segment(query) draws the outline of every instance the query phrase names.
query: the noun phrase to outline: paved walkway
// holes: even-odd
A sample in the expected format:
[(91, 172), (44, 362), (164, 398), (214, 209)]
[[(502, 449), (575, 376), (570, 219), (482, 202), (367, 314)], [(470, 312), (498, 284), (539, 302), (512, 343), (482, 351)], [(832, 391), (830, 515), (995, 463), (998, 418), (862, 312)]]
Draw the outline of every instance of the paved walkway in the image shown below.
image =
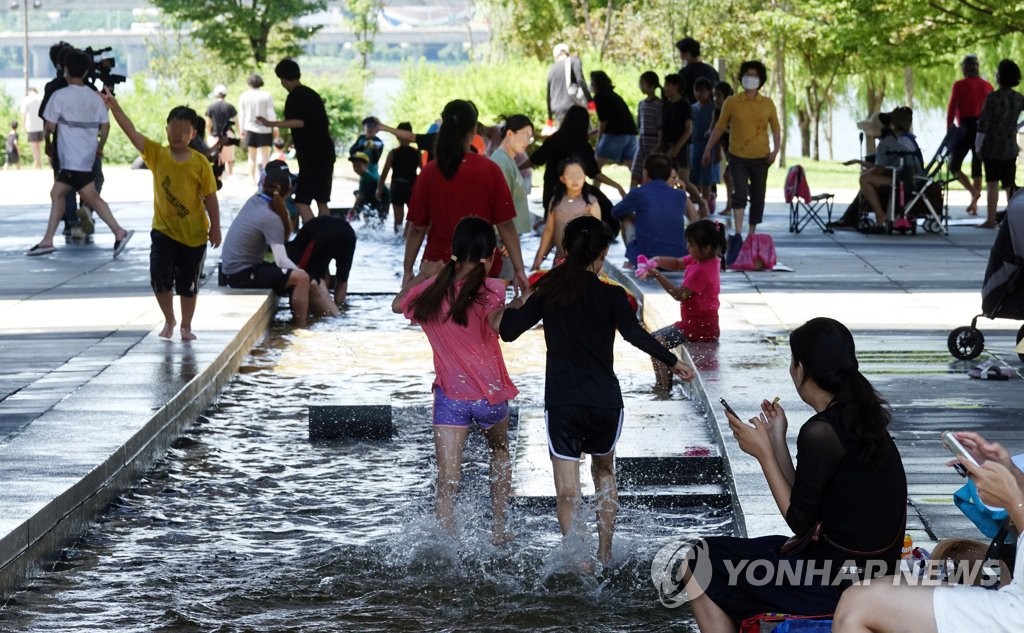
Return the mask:
[[(794, 272), (728, 273), (723, 276), (721, 317), (722, 335), (720, 343), (690, 345), (711, 410), (722, 436), (739, 504), (737, 523), (750, 536), (787, 532), (756, 461), (740, 452), (717, 402), (723, 396), (743, 414), (753, 414), (760, 399), (779, 396), (790, 415), (790, 443), (794, 446), (800, 423), (812, 413), (797, 397), (789, 375), (788, 332), (814, 316), (831, 316), (849, 325), (856, 339), (862, 370), (891, 404), (895, 415), (891, 430), (903, 455), (913, 508), (908, 524), (916, 541), (931, 542), (949, 536), (979, 537), (977, 530), (954, 507), (950, 496), (963, 480), (944, 464), (948, 456), (938, 438), (944, 429), (976, 430), (1018, 452), (1024, 451), (1024, 436), (1020, 431), (1024, 401), (1020, 363), (1014, 349), (1019, 322), (982, 320), (979, 325), (986, 335), (986, 352), (978, 362), (955, 361), (945, 348), (950, 329), (967, 324), (980, 310), (980, 288), (994, 231), (976, 229), (956, 221), (949, 235), (867, 236), (848, 231), (829, 235), (809, 229), (797, 236), (787, 233), (787, 208), (778, 202), (768, 205), (767, 221), (761, 228), (774, 236), (780, 261)], [(662, 327), (678, 319), (678, 305), (652, 281), (639, 282), (645, 297), (645, 315), (649, 328)], [(964, 374), (971, 366), (989, 357), (1017, 369), (1018, 376), (1006, 383), (971, 380)]]
[[(151, 212), (150, 173), (110, 168), (104, 194), (122, 224), (138, 233), (120, 259), (111, 259), (113, 236), (100, 224), (93, 245), (59, 245), (58, 253), (38, 258), (25, 258), (24, 251), (38, 240), (45, 223), (49, 171), (0, 172), (0, 188), (6, 192), (0, 222), (0, 264), (5, 282), (0, 290), (0, 575), (59, 546), (76, 522), (85, 521), (164, 450), (167, 442), (209, 402), (277, 310), (265, 293), (226, 292), (209, 283), (202, 290), (194, 328), (200, 339), (189, 344), (157, 338), (161, 317), (148, 286), (148, 229)], [(897, 416), (893, 428), (911, 477), (911, 497), (918, 514), (910, 522), (922, 540), (975, 532), (949, 503), (959, 479), (942, 465), (945, 454), (936, 438), (943, 428), (975, 428), (1022, 451), (1017, 429), (1024, 397), (1019, 382), (987, 383), (963, 377), (969, 363), (955, 363), (944, 350), (949, 329), (967, 323), (980, 306), (979, 287), (993, 233), (955, 226), (951, 236), (862, 236), (851, 232), (828, 236), (810, 230), (796, 237), (786, 233), (785, 210), (775, 203), (764, 228), (775, 235), (781, 259), (794, 273), (727, 274), (723, 284), (723, 340), (715, 346), (691, 346), (708, 404), (723, 395), (744, 412), (762, 397), (781, 396), (794, 421), (808, 417), (789, 383), (786, 332), (814, 315), (829, 314), (849, 324), (856, 334), (864, 370), (892, 403)], [(710, 407), (733, 475), (741, 530), (752, 535), (784, 530), (755, 462), (739, 452), (715, 407)], [(350, 292), (394, 292), (399, 281), (393, 264), (355, 271)], [(1017, 322), (985, 325), (989, 354), (1019, 367), (1013, 347)], [(656, 288), (644, 283), (648, 324), (654, 328), (673, 321), (678, 306)], [(221, 194), (224, 227), (251, 190), (245, 177), (229, 180)], [(390, 237), (380, 235), (361, 242), (362, 255), (391, 250)], [(339, 179), (335, 185), (340, 203), (351, 198), (352, 182)]]

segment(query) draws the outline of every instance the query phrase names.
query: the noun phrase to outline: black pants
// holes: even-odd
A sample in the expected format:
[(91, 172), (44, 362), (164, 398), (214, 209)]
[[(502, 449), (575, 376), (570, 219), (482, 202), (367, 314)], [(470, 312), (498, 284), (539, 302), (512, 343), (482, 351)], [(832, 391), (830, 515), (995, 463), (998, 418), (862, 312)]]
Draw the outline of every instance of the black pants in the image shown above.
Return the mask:
[(766, 191), (766, 184), (769, 166), (765, 158), (753, 159), (737, 157), (730, 154), (728, 160), (733, 179), (733, 193), (731, 201), (731, 209), (742, 209), (746, 207), (749, 198), (749, 225), (755, 225), (761, 223), (763, 219)]

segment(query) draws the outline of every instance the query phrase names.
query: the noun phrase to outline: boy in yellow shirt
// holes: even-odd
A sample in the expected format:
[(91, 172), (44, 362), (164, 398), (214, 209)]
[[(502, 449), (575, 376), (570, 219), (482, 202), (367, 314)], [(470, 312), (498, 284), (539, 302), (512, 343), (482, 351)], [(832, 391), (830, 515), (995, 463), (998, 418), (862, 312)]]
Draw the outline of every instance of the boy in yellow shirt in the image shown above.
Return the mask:
[(170, 339), (176, 324), (172, 291), (176, 290), (180, 299), (182, 318), (180, 332), (182, 341), (193, 340), (192, 319), (195, 311), (199, 277), (205, 256), (207, 240), (215, 249), (222, 243), (216, 182), (208, 158), (188, 146), (196, 134), (197, 112), (183, 105), (173, 108), (168, 115), (166, 130), (168, 145), (163, 146), (139, 133), (111, 93), (104, 89), (101, 97), (120, 127), (139, 151), (153, 175), (154, 191), (154, 215), (151, 234), (152, 241), (150, 261), (151, 285), (166, 322), (159, 336)]

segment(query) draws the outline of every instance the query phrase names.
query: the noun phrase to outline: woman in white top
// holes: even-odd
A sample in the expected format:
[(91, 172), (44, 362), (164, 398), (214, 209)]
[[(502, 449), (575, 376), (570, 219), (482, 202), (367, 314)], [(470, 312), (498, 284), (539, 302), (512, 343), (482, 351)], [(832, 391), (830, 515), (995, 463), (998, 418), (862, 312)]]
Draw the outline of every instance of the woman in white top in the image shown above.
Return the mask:
[[(909, 631), (924, 633), (961, 633), (971, 631), (990, 633), (1017, 633), (1024, 628), (1024, 537), (1018, 540), (1012, 582), (995, 590), (978, 586), (960, 585), (929, 586), (923, 581), (918, 585), (894, 585), (893, 577), (878, 578), (869, 584), (853, 586), (845, 591), (838, 605), (833, 626), (834, 633), (895, 633)], [(976, 432), (958, 432), (956, 436), (981, 466), (960, 460), (975, 483), (982, 501), (988, 505), (1006, 508), (1015, 526), (1024, 526), (1024, 473), (1013, 464), (1007, 451), (997, 443), (988, 442)]]
[[(248, 154), (248, 168), (254, 186), (264, 165), (268, 162), (275, 132), (275, 129), (257, 123), (257, 116), (269, 120), (277, 120), (271, 93), (261, 89), (264, 83), (260, 74), (251, 74), (247, 81), (250, 88), (242, 93), (239, 98), (239, 111), (238, 120)], [(260, 158), (257, 162), (257, 152)]]

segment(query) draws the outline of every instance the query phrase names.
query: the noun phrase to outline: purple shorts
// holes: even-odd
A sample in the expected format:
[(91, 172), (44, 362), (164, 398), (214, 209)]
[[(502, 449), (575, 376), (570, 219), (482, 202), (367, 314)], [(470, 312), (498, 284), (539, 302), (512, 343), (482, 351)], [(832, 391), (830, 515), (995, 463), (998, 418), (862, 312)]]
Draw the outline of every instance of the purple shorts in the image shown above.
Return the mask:
[(474, 422), (483, 429), (488, 429), (505, 420), (508, 416), (508, 400), (497, 404), (490, 404), (486, 399), (478, 400), (457, 400), (448, 398), (440, 387), (434, 386), (433, 425), (468, 427)]

